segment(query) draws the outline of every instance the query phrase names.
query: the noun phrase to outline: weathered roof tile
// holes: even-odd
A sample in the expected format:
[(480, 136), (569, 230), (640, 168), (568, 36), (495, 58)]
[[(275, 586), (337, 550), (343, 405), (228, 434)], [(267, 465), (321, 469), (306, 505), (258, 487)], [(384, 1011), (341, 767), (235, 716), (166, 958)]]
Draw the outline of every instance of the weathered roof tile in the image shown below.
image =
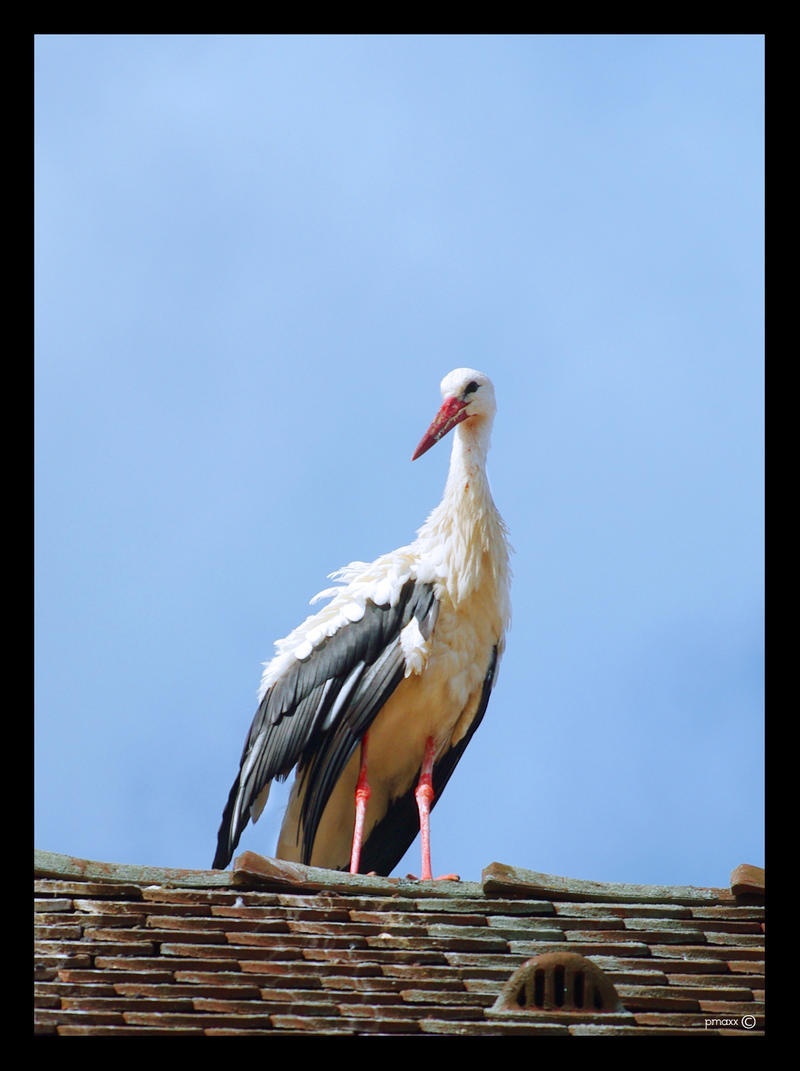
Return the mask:
[[(491, 863), (481, 883), (425, 883), (340, 874), (245, 854), (228, 873), (103, 864), (38, 852), (35, 891), (35, 1032), (71, 1036), (242, 1036), (269, 1035), (638, 1036), (763, 1034), (763, 874), (736, 868), (729, 888), (702, 889), (577, 881)], [(604, 972), (621, 1006), (615, 1009), (495, 1006), (514, 970), (543, 953), (548, 964), (582, 963)]]

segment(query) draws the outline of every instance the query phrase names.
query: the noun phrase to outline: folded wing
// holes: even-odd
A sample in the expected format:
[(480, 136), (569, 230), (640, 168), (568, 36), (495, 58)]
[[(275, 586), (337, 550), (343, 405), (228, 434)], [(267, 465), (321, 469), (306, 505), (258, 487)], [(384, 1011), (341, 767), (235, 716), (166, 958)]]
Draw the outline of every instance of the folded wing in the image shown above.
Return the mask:
[(232, 787), (221, 822), (213, 868), (226, 868), (248, 821), (258, 817), (272, 779), (286, 777), (296, 765), (303, 789), (302, 825), (304, 862), (310, 861), (319, 821), (338, 779), (365, 732), (404, 677), (407, 668), (400, 635), (413, 618), (423, 638), (427, 640), (434, 629), (439, 609), (432, 584), (408, 579), (393, 603), (368, 601), (359, 620), (343, 622), (333, 634), (322, 638), (305, 657), (295, 659), (265, 692), (254, 717), (241, 757), (239, 773)]

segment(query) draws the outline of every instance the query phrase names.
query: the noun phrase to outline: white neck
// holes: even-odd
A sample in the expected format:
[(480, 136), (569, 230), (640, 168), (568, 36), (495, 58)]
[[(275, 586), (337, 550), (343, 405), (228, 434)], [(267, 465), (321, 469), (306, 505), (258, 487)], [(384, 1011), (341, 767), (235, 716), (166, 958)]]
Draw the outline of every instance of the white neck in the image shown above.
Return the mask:
[(493, 502), (486, 472), (486, 457), (489, 445), (491, 426), (489, 419), (466, 420), (455, 428), (449, 471), (442, 500), (419, 531), (417, 543), (426, 556), (437, 562), (439, 575), (454, 602), (458, 603), (484, 582), (490, 581), (505, 589), (508, 583), (508, 551), (505, 526)]
[(486, 471), (486, 462), (490, 441), (490, 423), (485, 420), (468, 421), (460, 423), (455, 429), (448, 474), (444, 494), (444, 500), (451, 499), (451, 508), (455, 507), (455, 502), (470, 492), (488, 495), (491, 500)]

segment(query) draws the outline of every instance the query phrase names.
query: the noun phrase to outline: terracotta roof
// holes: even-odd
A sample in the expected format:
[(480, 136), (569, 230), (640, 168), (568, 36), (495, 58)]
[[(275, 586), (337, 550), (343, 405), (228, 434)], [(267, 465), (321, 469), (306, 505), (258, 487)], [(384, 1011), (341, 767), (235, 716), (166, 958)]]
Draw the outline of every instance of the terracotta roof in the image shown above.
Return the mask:
[(424, 883), (344, 874), (242, 854), (231, 871), (199, 871), (105, 864), (37, 851), (35, 862), (35, 1030), (41, 1034), (76, 1035), (368, 1035), (597, 1035), (724, 1034), (743, 1036), (763, 1035), (764, 945), (763, 921), (764, 871), (748, 866), (737, 867), (727, 888), (671, 887), (600, 883), (555, 877), (493, 863), (484, 869), (481, 882)]

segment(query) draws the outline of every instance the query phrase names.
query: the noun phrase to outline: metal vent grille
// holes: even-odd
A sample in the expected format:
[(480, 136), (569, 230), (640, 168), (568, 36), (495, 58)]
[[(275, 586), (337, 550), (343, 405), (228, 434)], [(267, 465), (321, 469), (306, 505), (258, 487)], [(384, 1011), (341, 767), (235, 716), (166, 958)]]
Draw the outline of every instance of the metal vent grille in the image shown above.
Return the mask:
[(508, 1012), (518, 1011), (555, 1011), (589, 1013), (622, 1011), (618, 995), (613, 984), (601, 969), (581, 955), (573, 953), (546, 953), (529, 960), (513, 974), (503, 988), (495, 1006), (496, 1010)]

